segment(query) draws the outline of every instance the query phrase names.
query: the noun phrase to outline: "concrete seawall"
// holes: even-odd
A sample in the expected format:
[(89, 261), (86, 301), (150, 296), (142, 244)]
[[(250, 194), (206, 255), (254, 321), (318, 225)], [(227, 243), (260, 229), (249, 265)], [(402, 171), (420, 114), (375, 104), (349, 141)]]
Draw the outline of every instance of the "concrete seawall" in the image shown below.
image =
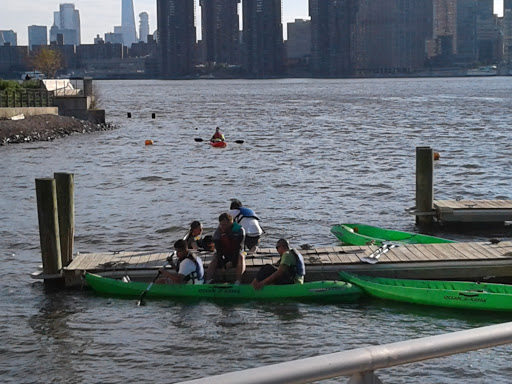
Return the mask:
[(58, 115), (58, 107), (17, 107), (15, 108), (0, 108), (0, 118), (10, 118), (22, 114), (26, 116), (45, 115)]

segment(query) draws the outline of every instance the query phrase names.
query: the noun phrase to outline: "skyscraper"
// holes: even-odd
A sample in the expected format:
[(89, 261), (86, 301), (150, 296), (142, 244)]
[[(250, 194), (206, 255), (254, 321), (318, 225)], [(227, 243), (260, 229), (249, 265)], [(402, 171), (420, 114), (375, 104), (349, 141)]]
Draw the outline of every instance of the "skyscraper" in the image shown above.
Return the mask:
[(194, 9), (194, 0), (157, 0), (157, 7), (158, 39), (160, 47), (160, 69), (162, 77), (167, 78), (179, 77), (191, 74), (193, 71), (193, 65), (194, 51), (196, 40), (196, 31), (194, 23), (195, 18)]
[(243, 0), (243, 66), (249, 75), (256, 77), (265, 77), (272, 76), (283, 73), (284, 69), (284, 57), (283, 34), (281, 15), (282, 4), (280, 0)]
[(287, 59), (301, 59), (307, 56), (311, 55), (311, 20), (294, 19), (296, 20), (292, 23), (287, 23)]
[(143, 12), (139, 14), (139, 41), (146, 43), (148, 38), (149, 32), (149, 16), (147, 12)]
[(122, 0), (122, 23), (121, 23), (123, 38), (123, 44), (128, 47), (131, 47), (132, 44), (137, 42), (136, 30), (133, 4), (133, 0)]
[(311, 0), (309, 8), (312, 26), (312, 68), (313, 72), (320, 75), (339, 76), (351, 75), (354, 70), (354, 66), (352, 60), (354, 38), (355, 20), (355, 16), (357, 12), (357, 1), (353, 0)]
[(0, 30), (0, 46), (4, 46), (7, 42), (10, 46), (17, 46), (17, 33), (12, 30)]
[(405, 73), (424, 68), (427, 55), (425, 48), (427, 40), (433, 37), (433, 2), (422, 0), (409, 0), (405, 2), (398, 0), (359, 0), (355, 21), (354, 38), (352, 45), (352, 61), (357, 73)]
[(39, 26), (33, 25), (28, 27), (28, 35), (29, 47), (31, 51), (34, 45), (37, 45), (35, 46), (42, 45), (47, 45), (48, 41), (48, 37), (47, 39), (48, 34), (47, 27), (45, 26)]
[(503, 37), (501, 29), (497, 24), (497, 20), (494, 14), (494, 0), (478, 0), (476, 12), (477, 14), (477, 39), (478, 61), (482, 63), (490, 64), (498, 62), (502, 60), (503, 46)]
[(477, 0), (457, 0), (457, 64), (464, 65), (468, 65), (474, 63), (477, 59), (478, 54), (477, 47)]
[(202, 28), (202, 39), (206, 48), (206, 62), (226, 63), (233, 64), (238, 63), (239, 39), (239, 25), (238, 4), (241, 0), (200, 0)]
[(309, 0), (309, 14), (311, 18), (311, 68), (313, 73), (320, 75), (327, 75), (329, 71), (329, 47), (330, 43), (329, 34), (329, 16), (330, 1), (324, 0)]
[(70, 3), (65, 3), (60, 5), (59, 10), (60, 11), (54, 12), (54, 23), (50, 30), (50, 42), (56, 42), (58, 33), (63, 36), (63, 45), (80, 45), (81, 39), (81, 32), (79, 11), (75, 9), (75, 5)]

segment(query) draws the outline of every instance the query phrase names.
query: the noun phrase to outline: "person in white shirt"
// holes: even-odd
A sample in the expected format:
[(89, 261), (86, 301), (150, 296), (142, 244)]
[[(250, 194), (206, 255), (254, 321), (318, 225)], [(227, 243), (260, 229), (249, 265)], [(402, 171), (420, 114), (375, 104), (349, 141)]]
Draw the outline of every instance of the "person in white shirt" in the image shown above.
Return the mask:
[(164, 268), (160, 268), (160, 277), (154, 282), (161, 284), (203, 284), (204, 280), (204, 267), (201, 258), (193, 255), (189, 252), (186, 240), (180, 239), (173, 245), (176, 251), (177, 259), (178, 259), (176, 265), (173, 265), (171, 256), (171, 264), (177, 272), (170, 272)]
[(249, 254), (257, 251), (261, 236), (264, 232), (259, 223), (259, 219), (253, 210), (245, 207), (242, 204), (239, 199), (233, 199), (231, 203), (230, 209), (228, 212), (233, 218), (235, 222), (239, 223), (244, 228), (246, 235), (244, 245)]

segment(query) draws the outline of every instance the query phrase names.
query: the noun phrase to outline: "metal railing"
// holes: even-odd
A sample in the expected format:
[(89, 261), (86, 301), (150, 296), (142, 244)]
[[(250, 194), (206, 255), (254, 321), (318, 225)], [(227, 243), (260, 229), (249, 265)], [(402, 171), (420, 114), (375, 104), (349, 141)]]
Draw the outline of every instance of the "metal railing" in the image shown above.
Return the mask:
[(16, 90), (6, 90), (0, 91), (0, 107), (5, 108), (37, 107), (50, 107), (54, 105), (54, 93), (41, 89), (20, 89)]
[(343, 376), (351, 376), (349, 384), (359, 384), (382, 383), (374, 374), (374, 370), (436, 358), (512, 343), (512, 322), (423, 338), (383, 345), (367, 347), (267, 366), (182, 382), (182, 384), (211, 384), (215, 383), (232, 384), (238, 383), (251, 384), (283, 384), (308, 383)]

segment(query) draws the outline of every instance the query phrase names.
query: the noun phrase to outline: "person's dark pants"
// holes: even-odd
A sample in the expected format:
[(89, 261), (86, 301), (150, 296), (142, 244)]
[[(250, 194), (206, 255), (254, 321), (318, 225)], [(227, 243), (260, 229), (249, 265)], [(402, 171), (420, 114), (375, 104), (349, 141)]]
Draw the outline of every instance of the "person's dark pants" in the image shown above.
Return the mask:
[(236, 267), (238, 263), (239, 257), (238, 259), (238, 254), (233, 254), (235, 255), (225, 256), (218, 256), (217, 254), (218, 261), (217, 268), (225, 269), (228, 262), (230, 262), (232, 263), (232, 267)]
[[(266, 264), (257, 272), (256, 279), (258, 281), (262, 281), (273, 274), (273, 273), (277, 271), (276, 267), (270, 264)], [(290, 277), (288, 273), (286, 273), (277, 281), (276, 281), (272, 284), (279, 285), (294, 284), (294, 279)]]
[(244, 241), (245, 249), (249, 250), (256, 246), (258, 246), (260, 241), (260, 236), (254, 237), (252, 237), (246, 236)]

